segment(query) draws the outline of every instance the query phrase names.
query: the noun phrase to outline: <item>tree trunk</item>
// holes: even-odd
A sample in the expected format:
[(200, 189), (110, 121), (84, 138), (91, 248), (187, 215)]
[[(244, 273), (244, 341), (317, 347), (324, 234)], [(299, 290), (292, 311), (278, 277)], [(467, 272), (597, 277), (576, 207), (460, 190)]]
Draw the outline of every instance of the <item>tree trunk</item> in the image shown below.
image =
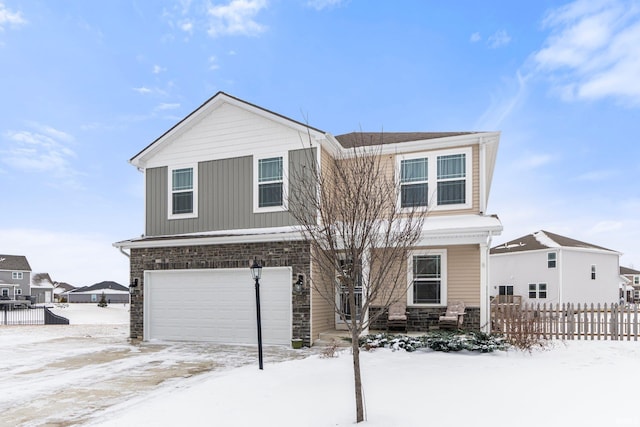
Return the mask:
[(360, 365), (359, 352), (359, 335), (356, 328), (353, 328), (351, 332), (352, 338), (352, 352), (354, 375), (356, 410), (356, 423), (364, 422), (364, 409), (362, 389)]

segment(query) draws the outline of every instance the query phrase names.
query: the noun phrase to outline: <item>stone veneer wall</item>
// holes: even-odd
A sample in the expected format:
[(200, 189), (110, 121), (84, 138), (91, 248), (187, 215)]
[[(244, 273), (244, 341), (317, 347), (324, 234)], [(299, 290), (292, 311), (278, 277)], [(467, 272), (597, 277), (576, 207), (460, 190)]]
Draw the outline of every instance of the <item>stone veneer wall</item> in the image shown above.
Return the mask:
[(292, 292), (292, 337), (303, 339), (305, 345), (311, 346), (310, 307), (310, 293), (308, 281), (310, 274), (310, 255), (309, 244), (301, 241), (289, 242), (244, 243), (216, 245), (202, 245), (156, 248), (132, 248), (130, 259), (130, 280), (138, 279), (138, 286), (131, 299), (130, 322), (130, 338), (139, 340), (143, 340), (143, 327), (144, 270), (189, 269), (247, 268), (247, 279), (250, 280), (249, 263), (254, 257), (264, 262), (263, 267), (292, 267), (292, 284), (300, 273), (305, 275), (305, 289), (299, 294)]
[[(407, 307), (408, 316), (407, 317), (407, 332), (425, 332), (438, 327), (439, 316), (446, 311), (446, 307)], [(466, 307), (463, 323), (463, 329), (478, 331), (480, 330), (480, 307)], [(387, 316), (386, 311), (374, 321), (370, 328), (372, 330), (387, 331)], [(381, 307), (372, 307), (370, 310), (372, 315), (380, 312)]]

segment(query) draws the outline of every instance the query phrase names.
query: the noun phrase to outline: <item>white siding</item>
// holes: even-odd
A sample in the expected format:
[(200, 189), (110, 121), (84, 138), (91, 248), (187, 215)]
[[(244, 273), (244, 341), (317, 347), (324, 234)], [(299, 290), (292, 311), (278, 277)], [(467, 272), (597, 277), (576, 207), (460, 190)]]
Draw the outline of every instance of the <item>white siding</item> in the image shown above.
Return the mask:
[(227, 103), (224, 103), (184, 130), (150, 158), (147, 167), (155, 167), (195, 163), (204, 161), (253, 155), (260, 157), (308, 147), (308, 135), (293, 129), (275, 121)]

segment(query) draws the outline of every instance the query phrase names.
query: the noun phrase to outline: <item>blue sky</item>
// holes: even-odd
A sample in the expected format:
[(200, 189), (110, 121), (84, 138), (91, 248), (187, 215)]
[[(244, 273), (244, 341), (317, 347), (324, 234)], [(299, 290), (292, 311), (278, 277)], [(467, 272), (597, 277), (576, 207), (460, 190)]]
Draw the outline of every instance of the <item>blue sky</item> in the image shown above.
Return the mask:
[(128, 1), (89, 2), (81, 0), (40, 1), (0, 0), (0, 253), (27, 255), (35, 272), (49, 272), (53, 279), (81, 286), (108, 279), (128, 283), (128, 260), (110, 244), (143, 233), (143, 175), (126, 161), (219, 90), (337, 135), (353, 131), (502, 131), (501, 142), (488, 210), (499, 215), (505, 228), (496, 244), (542, 229), (624, 252), (621, 264), (640, 268), (640, 1), (437, 1), (292, 0)]

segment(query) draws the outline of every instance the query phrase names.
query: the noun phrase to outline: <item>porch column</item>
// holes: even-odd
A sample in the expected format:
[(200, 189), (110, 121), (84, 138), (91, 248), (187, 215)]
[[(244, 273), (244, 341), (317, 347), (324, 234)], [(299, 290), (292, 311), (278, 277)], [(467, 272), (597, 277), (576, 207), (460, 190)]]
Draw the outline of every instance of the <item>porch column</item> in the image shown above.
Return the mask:
[(490, 333), (490, 311), (489, 288), (488, 290), (489, 282), (489, 269), (488, 262), (489, 244), (485, 243), (480, 243), (480, 330), (486, 333)]

